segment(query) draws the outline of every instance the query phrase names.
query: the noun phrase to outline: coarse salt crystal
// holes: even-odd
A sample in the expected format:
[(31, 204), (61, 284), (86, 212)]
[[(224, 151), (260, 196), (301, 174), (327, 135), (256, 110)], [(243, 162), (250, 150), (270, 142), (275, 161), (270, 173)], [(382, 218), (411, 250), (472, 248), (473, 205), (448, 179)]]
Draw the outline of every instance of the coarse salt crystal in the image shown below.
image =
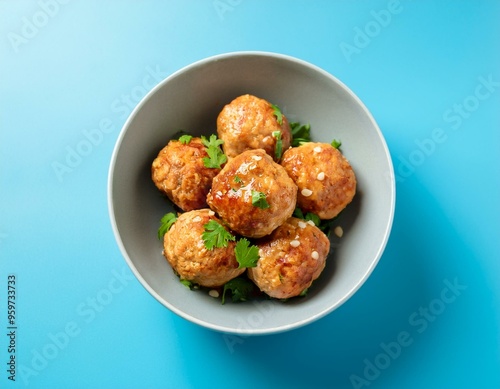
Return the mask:
[(203, 219), (199, 216), (197, 216), (193, 218), (193, 222), (199, 222)]
[(306, 227), (306, 223), (302, 221), (300, 221), (299, 220), (298, 225), (301, 229), (304, 229)]
[(307, 223), (312, 226), (316, 226), (315, 225), (314, 221), (310, 220), (308, 220)]
[(219, 292), (217, 290), (213, 289), (208, 292), (209, 296), (210, 296), (214, 298), (218, 298), (219, 296)]
[(318, 172), (317, 178), (318, 180), (323, 181), (325, 177), (325, 173), (324, 172), (320, 172), (319, 174)]
[(340, 238), (341, 237), (343, 236), (343, 230), (341, 226), (337, 226), (334, 228), (334, 232), (336, 236)]
[(306, 197), (307, 197), (311, 196), (313, 192), (309, 189), (305, 188), (301, 190), (301, 194)]
[(215, 212), (211, 210), (209, 210), (208, 213), (209, 216), (214, 216), (215, 214)]
[(311, 257), (316, 260), (319, 259), (319, 253), (317, 251), (313, 251), (311, 254)]
[(313, 149), (315, 153), (318, 153), (322, 151), (322, 148), (319, 146), (315, 146), (317, 147), (313, 147), (315, 148)]
[(262, 158), (261, 156), (257, 155), (253, 156), (252, 155), (252, 159), (256, 161), (260, 161)]
[(291, 246), (294, 247), (298, 247), (300, 245), (300, 241), (296, 240), (292, 240), (290, 243)]

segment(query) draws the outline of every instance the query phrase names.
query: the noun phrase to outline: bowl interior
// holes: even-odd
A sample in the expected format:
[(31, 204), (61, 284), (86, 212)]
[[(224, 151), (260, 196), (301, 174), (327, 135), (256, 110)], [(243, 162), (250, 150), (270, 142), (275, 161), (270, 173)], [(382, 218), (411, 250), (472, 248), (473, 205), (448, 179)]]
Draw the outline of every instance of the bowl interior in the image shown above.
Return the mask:
[[(125, 124), (116, 146), (110, 167), (109, 190), (110, 215), (117, 240), (123, 255), (134, 273), (147, 290), (164, 305), (184, 318), (209, 328), (226, 332), (245, 334), (259, 334), (283, 331), (306, 324), (327, 314), (347, 300), (363, 283), (376, 265), (386, 244), (392, 223), (395, 200), (394, 177), (391, 160), (383, 137), (371, 115), (355, 95), (337, 79), (317, 67), (293, 58), (269, 53), (244, 52), (217, 56), (198, 62), (171, 75), (151, 91), (136, 108)], [(151, 180), (150, 165), (160, 150), (178, 130), (185, 130), (195, 135), (216, 133), (216, 119), (223, 106), (236, 97), (247, 93), (253, 94), (278, 105), (290, 121), (310, 122), (313, 141), (329, 142), (339, 138), (342, 142), (341, 149), (352, 165), (358, 181), (358, 190), (354, 201), (346, 208), (337, 221), (344, 231), (342, 239), (331, 234), (332, 249), (325, 270), (304, 298), (290, 300), (286, 303), (268, 300), (223, 305), (217, 300), (200, 291), (191, 291), (180, 283), (162, 254), (162, 244), (157, 237), (158, 222), (164, 214), (173, 210), (168, 200), (156, 188)]]

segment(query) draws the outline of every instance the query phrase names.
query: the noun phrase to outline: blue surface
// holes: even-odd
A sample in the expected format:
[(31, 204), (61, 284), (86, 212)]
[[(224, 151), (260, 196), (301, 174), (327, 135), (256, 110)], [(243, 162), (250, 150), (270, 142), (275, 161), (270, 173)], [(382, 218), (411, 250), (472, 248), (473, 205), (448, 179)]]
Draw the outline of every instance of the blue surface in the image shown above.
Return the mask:
[[(0, 387), (46, 388), (500, 388), (500, 152), (500, 1), (250, 1), (246, 0), (166, 1), (4, 1), (0, 1), (0, 321)], [(324, 68), (347, 84), (369, 107), (388, 142), (398, 178), (395, 221), (387, 249), (372, 276), (353, 298), (328, 316), (304, 328), (277, 335), (249, 338), (229, 338), (182, 320), (155, 301), (132, 276), (115, 243), (108, 216), (106, 192), (108, 168), (113, 147), (128, 113), (141, 97), (164, 77), (192, 62), (208, 56), (238, 50), (267, 50), (295, 56)], [(7, 303), (9, 274), (15, 276), (16, 309), (15, 322), (15, 383), (9, 379), (10, 342)]]

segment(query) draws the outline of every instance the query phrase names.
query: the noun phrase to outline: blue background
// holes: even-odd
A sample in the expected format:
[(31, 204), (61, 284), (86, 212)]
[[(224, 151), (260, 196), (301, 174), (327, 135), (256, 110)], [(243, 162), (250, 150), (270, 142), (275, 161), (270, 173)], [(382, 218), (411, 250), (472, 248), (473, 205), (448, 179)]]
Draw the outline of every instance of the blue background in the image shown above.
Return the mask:
[[(1, 1), (0, 9), (0, 331), (0, 387), (79, 388), (500, 388), (500, 152), (500, 1), (257, 1), (251, 0), (108, 1), (68, 0)], [(397, 201), (393, 231), (384, 254), (369, 280), (347, 303), (323, 319), (294, 331), (269, 336), (228, 338), (181, 319), (156, 302), (132, 276), (114, 240), (107, 207), (107, 173), (113, 147), (129, 111), (158, 81), (184, 66), (208, 56), (238, 50), (263, 50), (292, 55), (320, 66), (347, 84), (369, 107), (387, 140), (397, 176)], [(8, 381), (7, 276), (16, 275), (16, 382)], [(85, 141), (91, 132), (94, 136), (91, 149)], [(77, 149), (85, 156), (67, 157)], [(108, 123), (107, 131), (98, 130), (101, 122)]]

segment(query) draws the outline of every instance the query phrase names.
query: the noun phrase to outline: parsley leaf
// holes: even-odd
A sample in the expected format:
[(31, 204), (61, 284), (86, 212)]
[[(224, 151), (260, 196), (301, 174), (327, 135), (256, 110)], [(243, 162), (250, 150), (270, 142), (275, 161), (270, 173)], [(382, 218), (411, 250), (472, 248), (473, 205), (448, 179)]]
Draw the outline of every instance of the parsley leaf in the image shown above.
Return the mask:
[(239, 264), (239, 268), (243, 268), (254, 267), (257, 265), (257, 261), (259, 260), (258, 247), (254, 245), (250, 245), (250, 241), (245, 238), (241, 238), (237, 243), (235, 247), (235, 251), (236, 259)]
[(233, 179), (235, 183), (242, 183), (242, 181), (240, 177), (236, 175)]
[(293, 213), (293, 216), (307, 221), (312, 220), (310, 221), (314, 222), (315, 226), (320, 227), (320, 226), (322, 222), (318, 215), (315, 214), (311, 212), (309, 212), (304, 215), (303, 211), (299, 208), (296, 208)]
[(306, 296), (308, 292), (308, 288), (307, 288), (303, 290), (302, 291), (299, 295), (300, 297), (304, 297)]
[(276, 118), (279, 125), (282, 125), (283, 123), (283, 115), (279, 107), (273, 104), (270, 104), (273, 110), (273, 113)]
[(309, 221), (310, 219), (319, 229), (321, 225), (321, 220), (319, 216), (313, 213), (309, 212), (305, 215), (305, 220)]
[(177, 219), (177, 218), (176, 214), (171, 212), (164, 215), (161, 219), (161, 224), (158, 230), (158, 239), (161, 240), (165, 234), (169, 231), (170, 228)]
[(292, 139), (292, 146), (295, 147), (299, 146), (303, 144), (311, 141), (310, 130), (310, 124), (302, 125), (298, 122), (294, 122), (290, 124)]
[(281, 159), (283, 147), (282, 135), (281, 131), (273, 131), (272, 134), (276, 139), (275, 153), (275, 157), (276, 161), (279, 161)]
[(303, 213), (301, 209), (299, 208), (295, 208), (295, 209), (292, 215), (293, 216), (297, 218), (303, 219), (305, 218)]
[(193, 136), (185, 134), (185, 135), (180, 136), (179, 140), (181, 143), (186, 145), (190, 143), (190, 142), (193, 137)]
[(265, 193), (253, 190), (251, 192), (252, 201), (252, 205), (258, 207), (262, 209), (266, 209), (270, 207), (266, 199), (266, 197)]
[(194, 284), (190, 281), (186, 279), (180, 279), (180, 282), (185, 286), (191, 290), (194, 288)]
[(219, 139), (218, 139), (216, 135), (212, 134), (208, 140), (205, 136), (201, 136), (201, 139), (203, 144), (206, 148), (213, 147), (217, 147), (221, 146), (224, 142), (223, 140)]
[(208, 223), (204, 224), (204, 228), (205, 232), (201, 235), (205, 243), (205, 247), (209, 250), (211, 250), (215, 247), (219, 248), (223, 247), (227, 247), (229, 241), (235, 241), (235, 236), (228, 232), (225, 227), (215, 220), (210, 220)]
[(227, 160), (227, 158), (225, 154), (223, 154), (221, 150), (217, 148), (213, 148), (211, 147), (206, 150), (208, 155), (208, 157), (203, 157), (204, 166), (210, 168), (215, 168), (220, 169), (222, 164), (224, 164)]
[(256, 288), (254, 283), (246, 278), (241, 277), (237, 277), (227, 282), (224, 286), (222, 296), (222, 304), (225, 304), (225, 300), (226, 292), (230, 291), (233, 303), (243, 301), (247, 301), (254, 292), (255, 292)]
[(328, 236), (334, 221), (338, 216), (332, 219), (327, 219), (323, 220), (319, 218), (319, 216), (311, 212), (309, 212), (304, 215), (303, 211), (300, 208), (296, 208), (294, 211), (292, 216), (308, 221), (310, 220), (314, 222), (315, 226), (319, 228), (322, 231)]
[(216, 135), (212, 134), (208, 140), (205, 136), (201, 136), (201, 140), (206, 149), (208, 156), (203, 158), (204, 166), (210, 168), (216, 168), (220, 169), (222, 164), (223, 164), (227, 161), (227, 157), (222, 151), (220, 147), (225, 141), (218, 139)]
[(342, 142), (339, 140), (334, 139), (331, 143), (331, 144), (334, 148), (339, 149), (340, 145), (341, 147)]

